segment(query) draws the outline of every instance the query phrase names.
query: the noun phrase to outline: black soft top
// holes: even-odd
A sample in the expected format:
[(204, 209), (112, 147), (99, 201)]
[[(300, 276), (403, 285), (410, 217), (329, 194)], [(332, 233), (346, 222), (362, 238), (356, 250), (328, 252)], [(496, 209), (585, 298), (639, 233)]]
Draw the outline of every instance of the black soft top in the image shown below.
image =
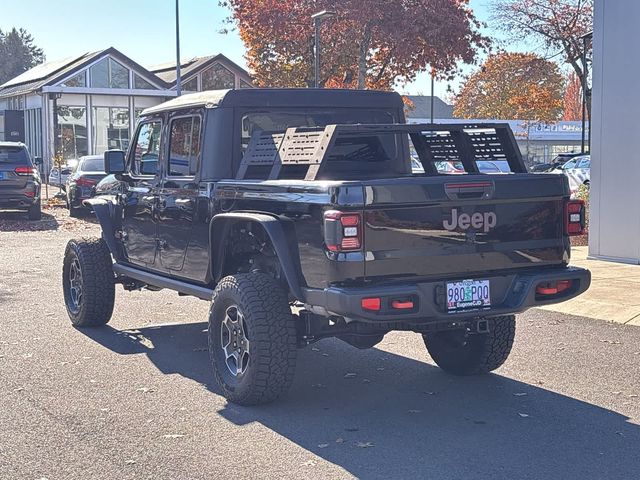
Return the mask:
[(395, 92), (367, 90), (290, 88), (281, 89), (261, 88), (249, 89), (217, 90), (198, 92), (181, 96), (145, 110), (142, 114), (144, 115), (179, 109), (203, 106), (208, 108), (221, 107), (331, 107), (352, 108), (373, 107), (378, 108), (403, 109), (403, 102), (401, 96)]

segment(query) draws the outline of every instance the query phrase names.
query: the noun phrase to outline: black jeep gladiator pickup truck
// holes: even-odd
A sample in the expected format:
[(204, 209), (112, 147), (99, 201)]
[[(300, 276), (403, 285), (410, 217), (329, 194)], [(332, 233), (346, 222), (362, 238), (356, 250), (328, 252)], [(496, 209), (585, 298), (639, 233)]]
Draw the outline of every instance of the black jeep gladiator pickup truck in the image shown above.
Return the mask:
[[(515, 314), (531, 307), (563, 301), (581, 294), (590, 286), (590, 271), (570, 267), (570, 235), (583, 233), (585, 219), (583, 202), (571, 200), (565, 176), (527, 173), (510, 127), (502, 124), (405, 125), (401, 96), (385, 92), (299, 89), (250, 89), (187, 94), (143, 112), (127, 154), (116, 150), (105, 152), (105, 171), (116, 176), (118, 186), (88, 201), (100, 221), (103, 238), (70, 240), (66, 248), (63, 269), (64, 298), (73, 326), (82, 327), (106, 325), (112, 314), (116, 283), (128, 290), (166, 288), (211, 301), (208, 332), (210, 358), (216, 380), (227, 399), (246, 406), (271, 401), (286, 391), (293, 379), (297, 348), (333, 336), (359, 348), (373, 348), (389, 331), (406, 330), (422, 334), (430, 356), (445, 371), (460, 375), (482, 374), (500, 367), (509, 355), (515, 335)], [(477, 161), (506, 160), (512, 173), (492, 175), (479, 173)], [(464, 165), (465, 175), (439, 174), (442, 161)], [(425, 172), (412, 173), (411, 156), (417, 155)]]

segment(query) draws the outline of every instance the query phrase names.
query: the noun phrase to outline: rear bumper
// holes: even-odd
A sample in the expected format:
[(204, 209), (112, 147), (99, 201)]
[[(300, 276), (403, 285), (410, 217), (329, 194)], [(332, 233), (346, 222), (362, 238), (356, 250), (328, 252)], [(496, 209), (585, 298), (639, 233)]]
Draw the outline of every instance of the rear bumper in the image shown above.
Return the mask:
[[(491, 307), (487, 308), (454, 312), (447, 312), (445, 288), (446, 281), (439, 281), (397, 285), (348, 288), (306, 289), (306, 303), (310, 306), (325, 310), (329, 314), (370, 323), (418, 321), (453, 321), (466, 318), (495, 316), (518, 313), (534, 307), (561, 302), (580, 295), (589, 288), (591, 279), (590, 270), (573, 267), (567, 267), (533, 273), (520, 273), (497, 276), (488, 275), (474, 278), (490, 280), (491, 289)], [(571, 288), (554, 295), (543, 296), (536, 293), (536, 287), (542, 283), (560, 280), (572, 280)], [(381, 311), (369, 311), (362, 308), (362, 298), (381, 298)], [(391, 301), (399, 298), (412, 300), (414, 308), (402, 310), (392, 308)], [(448, 281), (463, 280), (462, 278)]]
[(40, 196), (29, 196), (21, 194), (0, 194), (0, 208), (29, 208), (34, 205), (40, 202)]
[(90, 209), (90, 207), (84, 204), (84, 201), (93, 198), (93, 191), (85, 191), (78, 187), (73, 186), (68, 190), (68, 195), (69, 203), (72, 208), (85, 208)]

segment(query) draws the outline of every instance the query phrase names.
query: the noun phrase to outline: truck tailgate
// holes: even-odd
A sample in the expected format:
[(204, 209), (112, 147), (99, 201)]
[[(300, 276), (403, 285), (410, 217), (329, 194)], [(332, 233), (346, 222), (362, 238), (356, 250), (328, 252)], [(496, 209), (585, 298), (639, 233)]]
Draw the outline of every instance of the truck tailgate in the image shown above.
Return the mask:
[(458, 278), (523, 268), (566, 264), (569, 259), (569, 239), (564, 232), (564, 204), (570, 194), (564, 175), (513, 174), (509, 175), (471, 175), (399, 178), (366, 182), (364, 220), (365, 275), (368, 281), (388, 281), (436, 278)]

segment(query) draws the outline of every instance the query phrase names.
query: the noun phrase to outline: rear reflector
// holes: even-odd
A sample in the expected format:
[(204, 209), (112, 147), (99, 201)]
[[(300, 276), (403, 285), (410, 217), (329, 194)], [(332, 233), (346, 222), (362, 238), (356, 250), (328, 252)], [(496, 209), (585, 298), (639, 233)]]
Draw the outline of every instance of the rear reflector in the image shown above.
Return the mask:
[(586, 210), (584, 201), (580, 200), (570, 200), (565, 205), (565, 230), (567, 234), (571, 236), (582, 235), (585, 233), (586, 221)]
[(403, 301), (399, 300), (396, 300), (392, 301), (392, 308), (397, 309), (411, 309), (415, 306), (414, 305), (413, 301), (407, 300)]
[(372, 311), (379, 311), (381, 308), (381, 300), (378, 296), (374, 298), (362, 298), (361, 303), (362, 309)]
[(550, 282), (546, 282), (539, 284), (536, 288), (536, 294), (544, 296), (549, 295), (555, 295), (571, 288), (572, 284), (572, 280), (559, 280), (561, 281)]

